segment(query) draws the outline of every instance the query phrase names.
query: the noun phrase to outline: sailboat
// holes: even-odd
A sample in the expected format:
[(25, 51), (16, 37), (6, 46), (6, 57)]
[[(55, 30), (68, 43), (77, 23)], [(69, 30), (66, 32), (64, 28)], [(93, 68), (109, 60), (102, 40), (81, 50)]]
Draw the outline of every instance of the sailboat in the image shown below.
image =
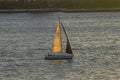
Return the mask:
[[(48, 55), (45, 55), (45, 60), (68, 60), (73, 58), (73, 53), (70, 42), (69, 38), (64, 26), (60, 21), (60, 17), (58, 20), (58, 22), (56, 28), (55, 38), (54, 39), (52, 49), (52, 54), (48, 53)], [(66, 46), (66, 50), (67, 51), (63, 52), (62, 43), (61, 33), (61, 29), (63, 29), (64, 32), (66, 37), (66, 43), (67, 41)]]

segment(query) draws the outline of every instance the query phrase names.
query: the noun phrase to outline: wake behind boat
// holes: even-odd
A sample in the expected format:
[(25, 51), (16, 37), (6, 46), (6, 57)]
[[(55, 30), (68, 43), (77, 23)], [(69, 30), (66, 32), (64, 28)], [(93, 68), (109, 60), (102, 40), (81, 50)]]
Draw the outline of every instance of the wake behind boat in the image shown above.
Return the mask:
[[(60, 18), (57, 24), (56, 31), (56, 32), (53, 44), (52, 49), (52, 53), (54, 54), (49, 54), (45, 56), (45, 60), (66, 60), (74, 58), (73, 57), (73, 53), (70, 42), (69, 38), (65, 29), (63, 25), (60, 21)], [(65, 34), (67, 42), (66, 46), (66, 50), (65, 53), (63, 53), (62, 48), (62, 42), (61, 38), (62, 40), (61, 35), (61, 28), (62, 28)]]

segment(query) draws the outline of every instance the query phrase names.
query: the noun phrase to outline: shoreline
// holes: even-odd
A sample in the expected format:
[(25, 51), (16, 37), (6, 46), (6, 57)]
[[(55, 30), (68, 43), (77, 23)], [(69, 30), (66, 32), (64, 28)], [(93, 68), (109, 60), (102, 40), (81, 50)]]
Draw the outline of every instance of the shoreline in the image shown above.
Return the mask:
[(50, 8), (52, 9), (48, 8), (50, 9), (0, 9), (0, 13), (14, 13), (27, 12), (120, 12), (120, 9), (116, 8), (118, 9), (113, 8), (112, 10), (111, 8), (105, 9), (54, 9)]

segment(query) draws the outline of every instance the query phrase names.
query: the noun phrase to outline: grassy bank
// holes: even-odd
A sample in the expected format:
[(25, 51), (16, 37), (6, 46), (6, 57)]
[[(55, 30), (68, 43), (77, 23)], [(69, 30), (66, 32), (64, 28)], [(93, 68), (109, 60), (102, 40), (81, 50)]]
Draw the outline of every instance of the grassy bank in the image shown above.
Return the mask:
[[(81, 0), (37, 0), (34, 2), (23, 1), (21, 0), (17, 2), (13, 0), (14, 1), (0, 1), (0, 8), (1, 10), (2, 8), (1, 12), (6, 10), (2, 10), (4, 9), (26, 9), (26, 10), (22, 10), (24, 11), (33, 11), (33, 10), (32, 10), (29, 9), (35, 9), (34, 10), (35, 11), (119, 11), (120, 9), (120, 0), (105, 0), (107, 1), (101, 0), (83, 0), (85, 1)], [(17, 10), (13, 10), (11, 11), (15, 11)], [(27, 10), (28, 8), (29, 10), (28, 10)]]
[(48, 8), (46, 9), (0, 9), (0, 13), (8, 13), (17, 12), (15, 13), (20, 12), (119, 12), (120, 10), (120, 9), (61, 9), (63, 8), (59, 9), (54, 9), (50, 8), (52, 9)]

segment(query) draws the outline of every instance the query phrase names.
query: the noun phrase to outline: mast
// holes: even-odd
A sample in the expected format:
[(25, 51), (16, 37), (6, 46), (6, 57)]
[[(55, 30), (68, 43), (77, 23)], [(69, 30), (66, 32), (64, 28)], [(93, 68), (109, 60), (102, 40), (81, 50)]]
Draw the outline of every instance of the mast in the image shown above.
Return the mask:
[[(62, 37), (60, 34), (61, 39), (60, 37), (61, 45), (61, 47), (62, 51), (61, 51), (63, 55), (63, 51), (62, 47), (63, 49), (62, 44)], [(60, 29), (61, 30), (61, 21), (59, 16), (58, 18)], [(61, 31), (60, 32), (61, 35)]]
[(74, 54), (73, 53), (70, 42), (68, 35), (62, 23), (61, 23), (63, 30), (65, 33), (67, 40), (66, 49), (66, 53), (70, 54)]

